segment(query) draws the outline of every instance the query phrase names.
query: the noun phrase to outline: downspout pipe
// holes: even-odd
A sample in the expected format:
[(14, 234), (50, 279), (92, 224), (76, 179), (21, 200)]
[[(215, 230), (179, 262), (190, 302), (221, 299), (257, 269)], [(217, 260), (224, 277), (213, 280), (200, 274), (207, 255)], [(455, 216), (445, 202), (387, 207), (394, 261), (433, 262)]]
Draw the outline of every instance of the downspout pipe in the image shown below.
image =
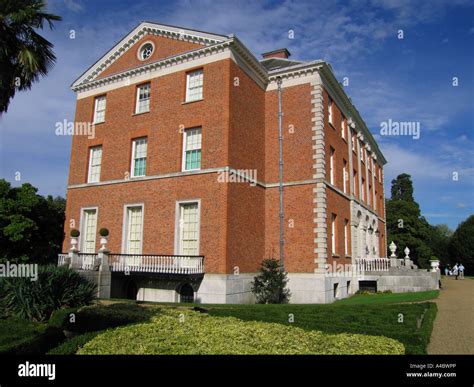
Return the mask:
[(280, 232), (280, 239), (279, 243), (280, 249), (280, 272), (284, 272), (284, 219), (283, 196), (283, 144), (282, 123), (282, 119), (283, 115), (282, 110), (282, 81), (281, 77), (277, 77), (278, 105), (278, 123), (279, 145), (279, 210)]

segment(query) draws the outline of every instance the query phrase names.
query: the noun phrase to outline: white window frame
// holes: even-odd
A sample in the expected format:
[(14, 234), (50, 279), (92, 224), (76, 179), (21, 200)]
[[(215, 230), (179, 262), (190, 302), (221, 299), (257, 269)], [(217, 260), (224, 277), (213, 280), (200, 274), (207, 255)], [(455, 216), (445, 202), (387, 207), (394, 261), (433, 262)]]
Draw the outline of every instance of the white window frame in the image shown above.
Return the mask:
[[(137, 58), (141, 61), (145, 61), (150, 59), (153, 54), (155, 50), (155, 46), (154, 42), (150, 41), (145, 41), (147, 42), (142, 43), (137, 51)], [(142, 58), (142, 52), (145, 45), (149, 44), (152, 46), (152, 50), (149, 57), (147, 58)]]
[[(149, 82), (137, 86), (136, 91), (136, 97), (135, 114), (137, 114), (146, 113), (150, 111), (151, 97), (151, 83)], [(139, 111), (140, 103), (140, 92), (143, 87), (148, 87), (149, 89), (148, 105), (148, 109), (147, 110)]]
[[(101, 168), (103, 151), (102, 153), (102, 145), (100, 145), (89, 148), (89, 160), (88, 179), (88, 183), (95, 183), (100, 182)], [(100, 162), (98, 165), (98, 176), (97, 180), (92, 180), (92, 172), (93, 164), (92, 166), (93, 158), (93, 152), (99, 150), (100, 148)]]
[(331, 253), (332, 255), (336, 255), (336, 223), (337, 215), (333, 213), (331, 215)]
[(80, 215), (80, 233), (79, 240), (80, 252), (85, 254), (84, 247), (86, 233), (85, 230), (86, 223), (85, 225), (86, 213), (88, 211), (95, 211), (96, 217), (95, 227), (94, 238), (94, 251), (96, 246), (97, 241), (97, 237), (98, 213), (99, 211), (97, 206), (93, 206), (91, 207), (85, 207), (81, 208)]
[(361, 201), (365, 202), (365, 182), (363, 177), (361, 177)]
[(344, 222), (344, 253), (347, 257), (348, 253), (348, 235), (349, 235), (348, 231), (348, 227), (349, 223), (347, 219), (345, 219)]
[(348, 178), (347, 167), (348, 164), (347, 161), (343, 160), (343, 192), (346, 193), (347, 193), (347, 182)]
[[(204, 73), (203, 69), (198, 69), (186, 73), (186, 91), (185, 102), (191, 102), (198, 101), (203, 99), (204, 78)], [(200, 72), (201, 80), (200, 86), (197, 86), (196, 88), (200, 87), (201, 90), (199, 98), (195, 97), (194, 96), (192, 100), (190, 94), (190, 80), (192, 75)]]
[[(94, 102), (94, 119), (93, 123), (96, 124), (102, 123), (105, 122), (106, 108), (106, 104), (107, 98), (106, 100), (106, 95), (103, 95), (95, 97)], [(102, 120), (98, 120), (97, 117), (99, 111), (98, 110), (98, 106), (99, 100), (104, 100), (104, 109), (99, 112), (102, 112), (103, 110), (103, 118)]]
[(181, 245), (180, 241), (181, 237), (180, 223), (181, 213), (181, 206), (188, 204), (198, 204), (197, 213), (197, 220), (198, 224), (197, 235), (197, 255), (200, 255), (200, 245), (201, 237), (200, 239), (201, 216), (201, 199), (191, 199), (187, 200), (182, 200), (176, 201), (175, 214), (175, 222), (174, 255), (181, 255)]
[(334, 164), (335, 160), (335, 149), (331, 147), (330, 148), (330, 184), (334, 185), (335, 181), (334, 167), (336, 166)]
[[(182, 149), (183, 147), (182, 156), (182, 172), (194, 171), (201, 170), (202, 158), (202, 127), (195, 127), (193, 128), (189, 128), (184, 130), (183, 133), (183, 144)], [(200, 168), (186, 169), (186, 154), (187, 150), (186, 145), (187, 147), (187, 142), (188, 132), (198, 130), (200, 131), (201, 141), (201, 147), (199, 148), (201, 151), (201, 157)]]
[[(148, 157), (148, 137), (140, 137), (132, 140), (132, 155), (131, 160), (130, 175), (132, 178), (137, 177), (142, 177), (146, 176), (146, 165)], [(146, 147), (145, 168), (145, 174), (143, 175), (135, 175), (135, 157), (137, 141), (145, 139), (146, 141)]]
[(333, 105), (334, 103), (331, 97), (329, 95), (328, 100), (328, 121), (332, 126), (333, 124), (333, 120), (334, 116), (333, 111)]
[(346, 139), (345, 131), (346, 133), (345, 126), (345, 120), (346, 120), (343, 114), (341, 116), (341, 137), (344, 139)]
[(122, 254), (128, 254), (129, 248), (128, 242), (129, 230), (128, 224), (129, 222), (128, 213), (128, 209), (132, 208), (136, 208), (140, 207), (142, 212), (141, 236), (140, 247), (140, 253), (136, 255), (141, 255), (143, 252), (144, 229), (145, 217), (145, 208), (144, 203), (132, 203), (130, 204), (125, 204), (123, 208), (122, 234)]

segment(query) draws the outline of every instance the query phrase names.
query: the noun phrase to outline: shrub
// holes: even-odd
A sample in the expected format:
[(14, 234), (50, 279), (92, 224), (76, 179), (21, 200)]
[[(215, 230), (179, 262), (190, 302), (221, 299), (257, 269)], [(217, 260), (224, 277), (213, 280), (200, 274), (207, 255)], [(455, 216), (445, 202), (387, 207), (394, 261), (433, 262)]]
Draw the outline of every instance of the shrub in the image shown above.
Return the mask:
[(96, 293), (96, 285), (81, 276), (76, 272), (66, 267), (58, 267), (51, 265), (38, 267), (38, 277), (36, 281), (31, 281), (30, 278), (2, 278), (0, 281), (0, 307), (3, 308), (6, 315), (34, 321), (44, 321), (49, 319), (53, 311), (62, 308), (76, 307), (90, 304), (95, 299)]
[(71, 237), (76, 238), (80, 236), (80, 234), (79, 230), (75, 229), (72, 229), (70, 233)]
[(74, 323), (69, 322), (69, 320), (65, 321), (64, 329), (71, 331), (80, 333), (103, 330), (108, 328), (140, 322), (148, 321), (155, 312), (148, 308), (133, 304), (121, 304), (117, 303), (106, 306), (102, 305), (97, 305), (84, 307), (78, 310), (76, 314)]
[(71, 314), (76, 314), (78, 309), (77, 307), (75, 308), (66, 308), (57, 310), (53, 312), (48, 322), (49, 327), (54, 327), (62, 329), (66, 328)]
[(88, 332), (71, 338), (67, 340), (58, 346), (50, 350), (47, 354), (50, 355), (73, 355), (88, 342), (102, 332), (98, 331), (96, 332)]
[(99, 231), (99, 235), (103, 237), (107, 237), (109, 234), (109, 230), (106, 228), (101, 228)]
[(319, 331), (308, 331), (298, 327), (266, 322), (244, 321), (231, 317), (216, 317), (201, 313), (182, 310), (169, 310), (153, 317), (151, 322), (122, 327), (99, 334), (78, 350), (77, 354), (404, 354), (404, 346), (394, 339), (356, 334), (326, 334)]
[(288, 303), (290, 296), (290, 291), (286, 287), (288, 281), (286, 273), (280, 271), (279, 262), (272, 258), (262, 261), (260, 272), (254, 279), (251, 289), (255, 296), (258, 304), (275, 304)]

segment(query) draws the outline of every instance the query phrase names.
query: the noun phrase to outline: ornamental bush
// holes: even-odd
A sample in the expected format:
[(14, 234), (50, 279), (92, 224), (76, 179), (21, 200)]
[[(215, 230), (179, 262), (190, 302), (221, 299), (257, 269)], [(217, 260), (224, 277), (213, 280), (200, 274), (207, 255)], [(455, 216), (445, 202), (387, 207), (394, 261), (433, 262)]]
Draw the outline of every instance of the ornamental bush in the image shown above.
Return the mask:
[(288, 303), (291, 293), (286, 287), (288, 281), (286, 273), (280, 271), (279, 262), (271, 257), (270, 259), (264, 259), (261, 264), (260, 272), (254, 279), (251, 285), (251, 290), (255, 296), (258, 304), (277, 304)]
[(38, 279), (33, 282), (30, 278), (22, 277), (0, 278), (0, 306), (5, 316), (12, 316), (33, 321), (45, 321), (49, 319), (54, 311), (63, 308), (73, 308), (90, 304), (96, 299), (96, 285), (88, 280), (80, 276), (77, 272), (66, 267), (59, 267), (52, 265), (38, 267)]
[(107, 237), (109, 234), (109, 230), (106, 228), (101, 228), (99, 231), (99, 235), (102, 237)]
[(78, 350), (77, 354), (404, 354), (405, 350), (403, 344), (387, 337), (356, 334), (326, 334), (319, 331), (308, 331), (298, 327), (274, 323), (251, 321), (244, 321), (231, 317), (216, 317), (186, 310), (162, 310), (160, 314), (155, 315), (150, 322), (121, 327), (98, 334)]

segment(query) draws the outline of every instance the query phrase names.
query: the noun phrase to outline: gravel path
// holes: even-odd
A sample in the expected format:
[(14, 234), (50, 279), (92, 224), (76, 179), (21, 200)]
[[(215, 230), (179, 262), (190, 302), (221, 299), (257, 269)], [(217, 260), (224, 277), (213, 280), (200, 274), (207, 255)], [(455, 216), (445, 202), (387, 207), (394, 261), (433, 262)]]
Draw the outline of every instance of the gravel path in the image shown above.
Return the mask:
[(474, 354), (474, 280), (467, 278), (463, 280), (456, 280), (453, 278), (445, 278), (443, 275), (442, 282), (443, 288), (440, 293), (440, 296), (435, 300), (438, 310), (433, 329), (430, 342), (427, 350), (429, 354)]

